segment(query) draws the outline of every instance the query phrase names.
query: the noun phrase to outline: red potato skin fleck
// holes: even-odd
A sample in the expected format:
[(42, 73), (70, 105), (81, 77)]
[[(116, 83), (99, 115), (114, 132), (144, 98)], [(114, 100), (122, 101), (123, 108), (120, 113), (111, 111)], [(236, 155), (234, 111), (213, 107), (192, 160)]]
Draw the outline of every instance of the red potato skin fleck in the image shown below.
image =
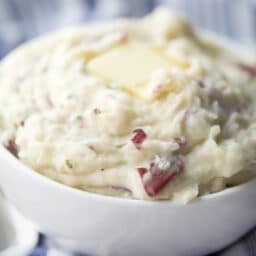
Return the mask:
[(247, 73), (252, 77), (256, 77), (256, 67), (254, 66), (249, 65), (242, 63), (238, 63), (237, 66), (242, 70)]
[(144, 142), (147, 137), (147, 134), (141, 129), (135, 129), (133, 132), (134, 136), (131, 138), (133, 139), (131, 139), (135, 146), (138, 150), (141, 149), (141, 146), (143, 142)]
[(124, 32), (121, 34), (120, 41), (122, 43), (124, 43), (128, 41), (128, 33)]
[(147, 168), (146, 168), (141, 167), (137, 168), (137, 170), (141, 178), (142, 178), (144, 174), (148, 171)]
[(174, 137), (174, 141), (178, 143), (180, 147), (185, 147), (187, 143), (187, 141), (183, 138), (176, 137), (175, 139)]
[(110, 185), (109, 187), (115, 190), (124, 191), (122, 192), (127, 192), (131, 193), (132, 191), (131, 190), (127, 188), (122, 186)]
[[(154, 163), (151, 163), (149, 169), (141, 167), (136, 169), (138, 172), (142, 180), (143, 185), (146, 192), (150, 197), (153, 197), (157, 195), (166, 185), (169, 182), (179, 173), (184, 170), (184, 165), (182, 160), (178, 158), (176, 159), (178, 159), (174, 167), (170, 167), (170, 169), (166, 170), (162, 170), (157, 168)], [(144, 182), (143, 177), (148, 171), (151, 175), (149, 179), (145, 181)]]
[(153, 175), (152, 179), (150, 180), (146, 183), (144, 185), (145, 190), (149, 196), (153, 197), (157, 195), (162, 188), (177, 174), (173, 173), (173, 174), (166, 172), (159, 172), (159, 174), (157, 174)]
[(180, 138), (176, 137), (178, 138), (174, 138), (174, 140), (179, 146), (179, 147), (178, 151), (183, 152), (187, 145), (187, 140), (184, 138)]
[(16, 144), (13, 140), (10, 140), (5, 146), (6, 149), (17, 158), (18, 158), (18, 148)]
[(200, 79), (200, 80), (197, 81), (198, 86), (201, 88), (205, 88), (205, 86), (204, 81)]

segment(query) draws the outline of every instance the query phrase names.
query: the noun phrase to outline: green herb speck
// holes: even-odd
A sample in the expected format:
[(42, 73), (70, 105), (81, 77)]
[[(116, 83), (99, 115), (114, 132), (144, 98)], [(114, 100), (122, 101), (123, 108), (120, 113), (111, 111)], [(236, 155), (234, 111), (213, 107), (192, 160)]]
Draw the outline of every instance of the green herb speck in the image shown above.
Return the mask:
[(67, 167), (71, 169), (72, 167), (73, 169), (73, 165), (71, 161), (70, 160), (66, 160), (66, 163)]
[(83, 116), (82, 115), (78, 115), (76, 118), (77, 120), (82, 121), (83, 120)]

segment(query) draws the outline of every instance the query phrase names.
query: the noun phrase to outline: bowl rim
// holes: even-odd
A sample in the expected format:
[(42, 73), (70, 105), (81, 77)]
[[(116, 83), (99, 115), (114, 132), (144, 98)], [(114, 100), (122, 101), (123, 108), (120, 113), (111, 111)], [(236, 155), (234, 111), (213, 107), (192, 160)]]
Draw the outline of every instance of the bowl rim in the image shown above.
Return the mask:
[(142, 200), (126, 197), (116, 197), (108, 195), (101, 194), (89, 192), (90, 191), (83, 190), (63, 184), (44, 175), (38, 172), (27, 166), (8, 151), (4, 146), (0, 144), (0, 159), (3, 157), (14, 169), (22, 171), (24, 175), (29, 175), (33, 178), (38, 180), (38, 182), (43, 182), (47, 187), (47, 185), (63, 191), (64, 190), (68, 193), (72, 193), (77, 196), (82, 197), (86, 197), (94, 200), (103, 201), (115, 203), (129, 204), (147, 206), (169, 206), (182, 207), (194, 205), (199, 203), (203, 201), (212, 200), (220, 198), (224, 196), (235, 194), (244, 189), (251, 184), (256, 184), (256, 177), (244, 183), (231, 187), (225, 189), (221, 191), (197, 197), (196, 199), (191, 202), (187, 204), (183, 204), (179, 203), (169, 200)]

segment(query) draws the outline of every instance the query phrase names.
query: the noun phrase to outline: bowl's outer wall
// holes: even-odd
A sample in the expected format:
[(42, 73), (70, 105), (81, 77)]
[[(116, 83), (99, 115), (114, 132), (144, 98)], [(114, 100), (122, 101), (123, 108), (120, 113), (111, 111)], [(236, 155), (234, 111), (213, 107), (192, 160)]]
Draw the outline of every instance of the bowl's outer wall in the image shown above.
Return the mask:
[(199, 256), (222, 248), (242, 235), (256, 224), (256, 181), (254, 180), (230, 192), (222, 192), (217, 195), (200, 199), (188, 205), (179, 205), (169, 202), (142, 202), (134, 200), (113, 198), (96, 195), (76, 190), (54, 182), (30, 170), (18, 161), (0, 146), (0, 185), (6, 196), (19, 210), (22, 214), (35, 223), (39, 230), (52, 237), (67, 247), (95, 255), (128, 255), (148, 255)]

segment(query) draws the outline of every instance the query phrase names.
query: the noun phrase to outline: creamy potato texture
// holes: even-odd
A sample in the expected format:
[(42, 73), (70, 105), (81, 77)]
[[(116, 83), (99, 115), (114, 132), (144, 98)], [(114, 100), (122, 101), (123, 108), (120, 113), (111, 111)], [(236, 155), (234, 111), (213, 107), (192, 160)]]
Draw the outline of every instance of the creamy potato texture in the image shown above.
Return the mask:
[(165, 9), (158, 9), (150, 15), (140, 20), (123, 20), (84, 28), (80, 27), (69, 29), (38, 39), (17, 49), (0, 63), (0, 138), (2, 143), (24, 163), (39, 173), (64, 184), (87, 191), (116, 196), (147, 200), (166, 199), (186, 203), (201, 195), (219, 191), (233, 185), (239, 184), (254, 176), (256, 153), (256, 125), (255, 121), (256, 77), (255, 63), (243, 54), (218, 45), (212, 40), (201, 38), (186, 19)]

